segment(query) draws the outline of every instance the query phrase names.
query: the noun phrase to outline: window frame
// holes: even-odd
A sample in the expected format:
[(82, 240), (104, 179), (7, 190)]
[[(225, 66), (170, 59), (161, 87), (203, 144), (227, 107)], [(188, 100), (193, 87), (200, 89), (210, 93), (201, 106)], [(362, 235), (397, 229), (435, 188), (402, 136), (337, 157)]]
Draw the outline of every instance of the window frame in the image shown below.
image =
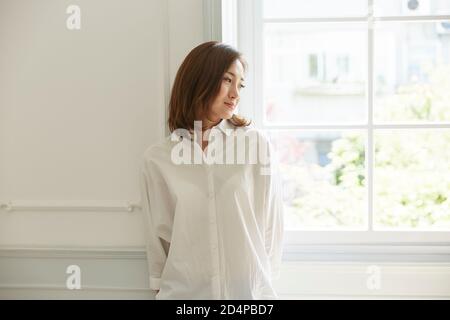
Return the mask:
[[(373, 113), (374, 39), (372, 24), (377, 21), (435, 21), (450, 20), (450, 15), (416, 16), (395, 17), (391, 16), (374, 16), (372, 10), (374, 0), (368, 0), (368, 15), (363, 17), (280, 19), (262, 19), (262, 0), (247, 0), (243, 1), (233, 0), (204, 0), (208, 6), (214, 6), (220, 13), (220, 18), (207, 20), (216, 25), (213, 29), (220, 30), (221, 35), (213, 40), (223, 41), (235, 46), (245, 55), (250, 67), (247, 73), (247, 87), (242, 93), (238, 112), (252, 120), (255, 126), (263, 130), (272, 129), (332, 129), (336, 130), (349, 129), (361, 129), (366, 131), (366, 150), (370, 150), (366, 155), (367, 192), (368, 220), (367, 230), (357, 231), (327, 230), (285, 230), (285, 259), (300, 259), (304, 252), (328, 253), (329, 257), (337, 254), (335, 250), (337, 245), (340, 253), (352, 253), (364, 260), (374, 253), (389, 260), (396, 259), (402, 259), (409, 261), (418, 254), (430, 258), (434, 257), (438, 260), (450, 261), (450, 231), (417, 231), (405, 230), (381, 231), (373, 229), (373, 134), (376, 129), (423, 129), (443, 128), (450, 129), (450, 123), (416, 124), (374, 124), (372, 117)], [(281, 20), (292, 22), (350, 22), (359, 21), (368, 23), (367, 34), (367, 115), (366, 124), (330, 125), (269, 125), (262, 120), (262, 82), (254, 79), (262, 79), (263, 53), (262, 27), (264, 22), (276, 22)]]

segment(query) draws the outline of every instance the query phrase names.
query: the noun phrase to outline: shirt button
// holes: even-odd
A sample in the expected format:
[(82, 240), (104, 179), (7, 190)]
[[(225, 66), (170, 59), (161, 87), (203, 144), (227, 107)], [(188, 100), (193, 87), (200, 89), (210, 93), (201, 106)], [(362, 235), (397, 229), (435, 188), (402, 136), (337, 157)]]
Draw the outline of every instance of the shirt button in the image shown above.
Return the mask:
[(209, 193), (209, 198), (212, 199), (214, 198), (214, 193), (212, 192)]

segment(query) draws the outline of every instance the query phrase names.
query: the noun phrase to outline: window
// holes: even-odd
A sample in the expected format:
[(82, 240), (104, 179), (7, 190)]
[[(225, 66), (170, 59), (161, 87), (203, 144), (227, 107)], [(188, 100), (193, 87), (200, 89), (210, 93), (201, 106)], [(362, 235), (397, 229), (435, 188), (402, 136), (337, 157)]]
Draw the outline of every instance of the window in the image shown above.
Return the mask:
[(433, 0), (340, 0), (320, 0), (312, 2), (288, 0), (236, 1), (234, 13), (225, 3), (234, 2), (223, 0), (223, 28), (227, 28), (228, 15), (234, 14), (237, 24), (235, 36), (222, 40), (238, 46), (250, 62), (247, 91), (243, 93), (239, 111), (253, 119), (257, 126), (267, 131), (279, 153), (282, 169), (288, 243), (331, 244), (414, 244), (450, 243), (450, 105), (450, 1)]

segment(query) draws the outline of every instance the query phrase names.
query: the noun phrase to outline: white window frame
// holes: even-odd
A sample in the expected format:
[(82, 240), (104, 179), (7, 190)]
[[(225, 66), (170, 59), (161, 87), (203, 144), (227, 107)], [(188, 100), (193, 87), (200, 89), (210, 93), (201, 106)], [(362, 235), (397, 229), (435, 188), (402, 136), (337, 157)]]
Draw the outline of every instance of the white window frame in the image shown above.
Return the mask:
[[(270, 125), (262, 121), (262, 81), (254, 81), (262, 78), (263, 53), (262, 38), (262, 27), (264, 22), (288, 21), (293, 22), (343, 22), (358, 21), (370, 23), (374, 21), (429, 21), (450, 20), (450, 15), (430, 16), (375, 17), (369, 8), (373, 8), (373, 0), (368, 0), (369, 14), (364, 17), (315, 18), (293, 19), (262, 19), (262, 0), (204, 0), (204, 13), (209, 16), (205, 20), (205, 40), (219, 40), (233, 45), (243, 52), (250, 66), (246, 76), (247, 88), (242, 92), (239, 113), (250, 118), (258, 128), (264, 129), (358, 129), (367, 130), (367, 150), (373, 150), (373, 129), (383, 129), (450, 128), (450, 123), (442, 124), (382, 125), (373, 124), (372, 116), (373, 112), (373, 28), (367, 27), (368, 49), (367, 81), (368, 115), (367, 125)], [(323, 230), (306, 231), (286, 230), (284, 258), (288, 260), (296, 260), (312, 256), (316, 258), (325, 257), (351, 257), (355, 259), (369, 260), (374, 257), (389, 260), (423, 260), (450, 261), (450, 231), (373, 231), (373, 208), (372, 182), (373, 178), (373, 152), (366, 152), (366, 163), (368, 182), (368, 230), (359, 231)]]

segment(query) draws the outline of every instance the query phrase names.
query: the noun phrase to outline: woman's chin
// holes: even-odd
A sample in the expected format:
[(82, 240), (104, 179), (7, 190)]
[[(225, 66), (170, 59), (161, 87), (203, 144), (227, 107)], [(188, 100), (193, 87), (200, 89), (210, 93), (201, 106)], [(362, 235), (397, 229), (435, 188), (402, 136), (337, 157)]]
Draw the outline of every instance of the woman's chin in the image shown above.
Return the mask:
[(223, 119), (231, 119), (234, 113), (235, 112), (226, 112), (223, 117)]

